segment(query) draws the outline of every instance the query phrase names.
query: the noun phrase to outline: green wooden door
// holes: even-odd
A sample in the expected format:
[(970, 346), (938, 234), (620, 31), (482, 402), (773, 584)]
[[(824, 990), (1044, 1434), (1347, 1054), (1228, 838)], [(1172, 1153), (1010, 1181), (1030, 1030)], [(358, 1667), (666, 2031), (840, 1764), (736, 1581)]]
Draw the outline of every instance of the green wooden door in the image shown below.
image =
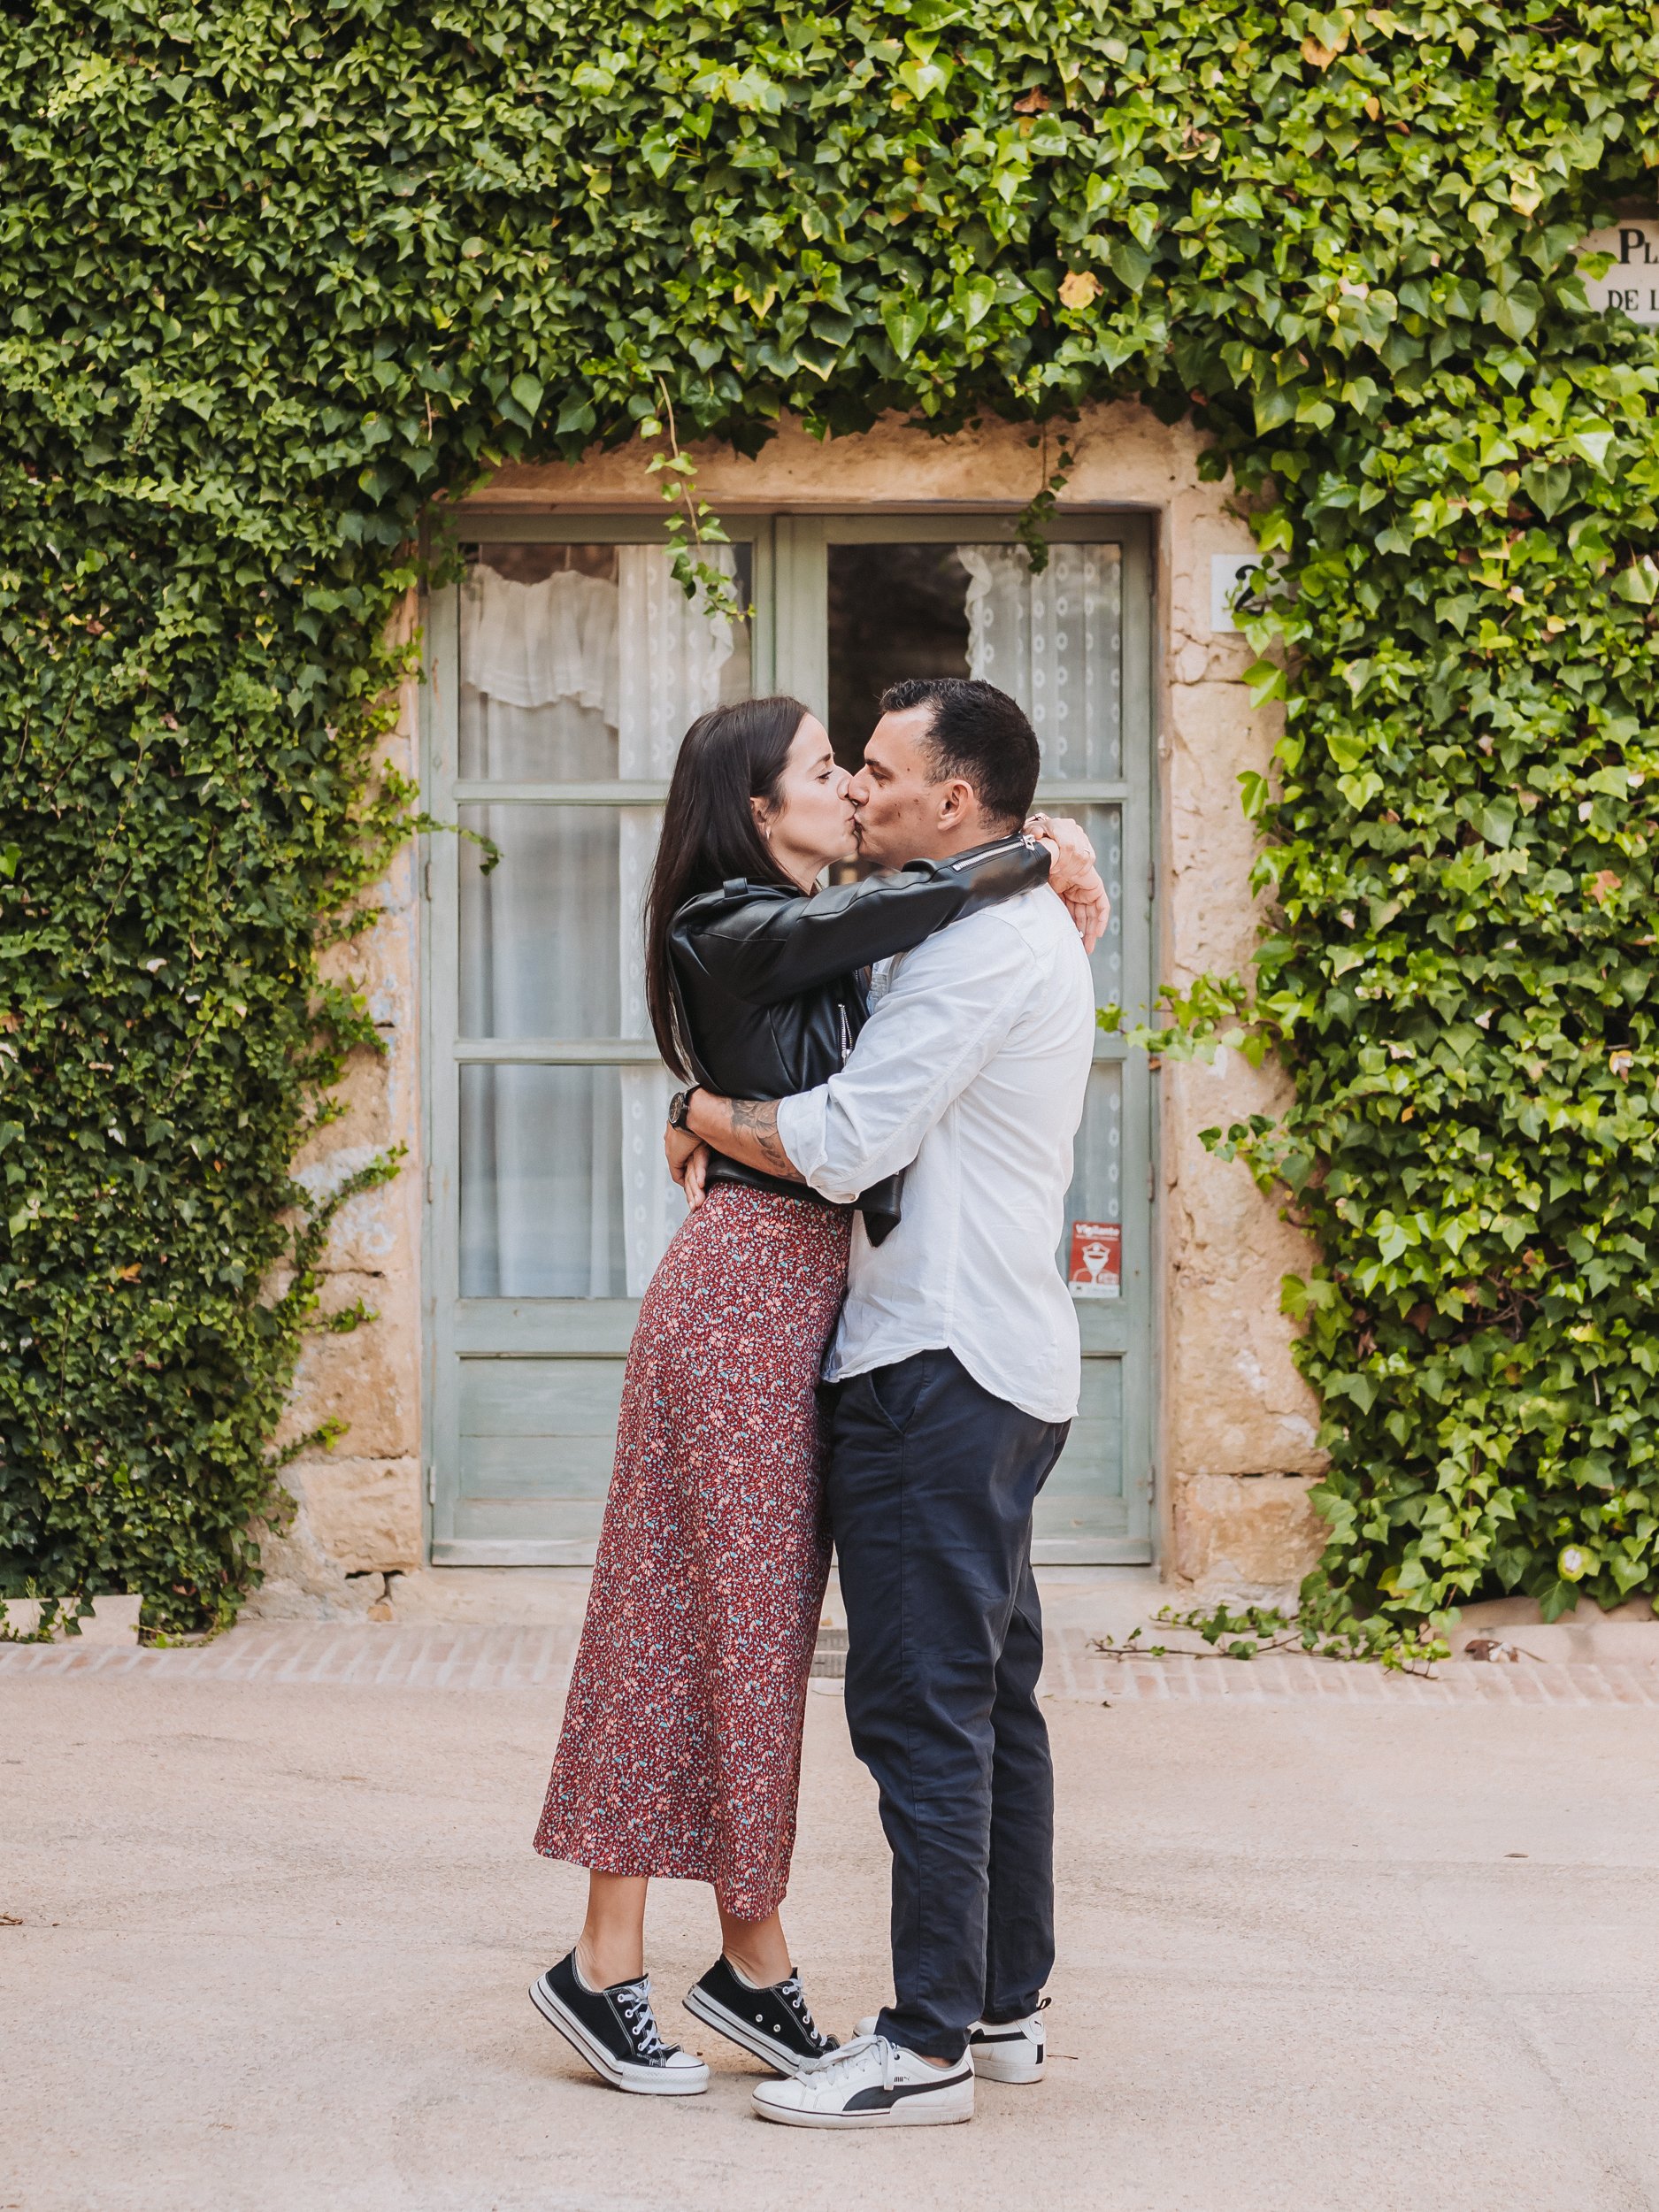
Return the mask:
[[(675, 746), (696, 714), (772, 680), (763, 633), (710, 620), (683, 598), (652, 520), (512, 518), (469, 548), (465, 581), (434, 601), (430, 623), (424, 796), (430, 811), (471, 834), (428, 839), (426, 872), (427, 1455), (434, 1563), (572, 1564), (592, 1559), (611, 1466), (623, 1366), (643, 1289), (684, 1209), (660, 1158), (669, 1082), (649, 1033), (641, 957), (641, 907)], [(771, 604), (770, 526), (736, 530), (730, 560), (743, 598)]]
[[(955, 512), (780, 519), (776, 534), (778, 683), (810, 701), (825, 700), (837, 754), (854, 766), (877, 717), (880, 690), (904, 674), (979, 675), (1013, 694), (1031, 715), (1044, 756), (1039, 803), (1080, 819), (1094, 843), (1112, 900), (1112, 927), (1093, 957), (1100, 1000), (1143, 1006), (1149, 999), (1152, 914), (1151, 574), (1149, 530), (1133, 518), (1069, 519), (1056, 529), (1047, 571), (1033, 575), (1008, 516)], [(1035, 1556), (1048, 1563), (1145, 1561), (1151, 1556), (1153, 1296), (1151, 1259), (1151, 1083), (1144, 1056), (1129, 1058), (1120, 1039), (1099, 1036), (1058, 1263), (1072, 1276), (1085, 1356), (1079, 1417), (1036, 1514)]]
[[(434, 835), (425, 851), (427, 1447), (434, 1563), (572, 1564), (591, 1559), (611, 1468), (622, 1369), (641, 1292), (680, 1210), (659, 1159), (667, 1084), (644, 1018), (638, 910), (677, 736), (710, 703), (776, 687), (826, 705), (838, 750), (856, 761), (881, 686), (902, 672), (985, 672), (1023, 698), (1044, 741), (1044, 803), (1086, 820), (1113, 889), (1114, 929), (1096, 956), (1102, 995), (1143, 1003), (1149, 975), (1150, 749), (1148, 551), (1140, 526), (1105, 518), (1056, 542), (1048, 578), (1031, 578), (1005, 517), (733, 520), (733, 565), (754, 621), (730, 630), (686, 607), (651, 522), (503, 518), (470, 549), (465, 580), (431, 608), (424, 794), (429, 810), (484, 841)], [(1040, 1556), (1069, 1562), (1146, 1559), (1150, 1547), (1150, 1118), (1148, 1074), (1102, 1036), (1079, 1151), (1062, 1263), (1076, 1259), (1086, 1359), (1082, 1414), (1041, 1509)]]

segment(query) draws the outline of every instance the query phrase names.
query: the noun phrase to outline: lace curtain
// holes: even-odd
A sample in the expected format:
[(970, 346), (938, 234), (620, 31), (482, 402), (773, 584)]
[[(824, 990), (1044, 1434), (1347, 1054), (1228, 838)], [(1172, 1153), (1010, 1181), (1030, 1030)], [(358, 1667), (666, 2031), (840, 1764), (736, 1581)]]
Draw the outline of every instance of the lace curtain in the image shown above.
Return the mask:
[(955, 549), (970, 579), (966, 597), (971, 675), (995, 684), (1025, 705), (1041, 748), (1044, 780), (1116, 779), (1121, 774), (1120, 701), (1120, 559), (1118, 547), (1107, 544), (1055, 544), (1045, 571), (1033, 575), (1023, 548), (964, 544)]
[[(684, 598), (659, 548), (619, 546), (608, 575), (568, 569), (526, 584), (476, 565), (462, 589), (460, 775), (467, 780), (603, 780), (666, 777), (688, 722), (747, 682), (745, 641)], [(684, 1209), (660, 1156), (669, 1079), (661, 1067), (468, 1066), (462, 1071), (462, 1295), (472, 1297), (641, 1295)], [(641, 952), (641, 905), (661, 817), (657, 810), (498, 804), (464, 810), (465, 822), (497, 842), (503, 859), (486, 877), (471, 846), (462, 853), (460, 1021), (471, 1038), (649, 1038)]]
[[(733, 658), (733, 625), (725, 617), (711, 620), (673, 580), (666, 554), (649, 547), (621, 549), (618, 622), (622, 641), (618, 727), (618, 774), (624, 778), (662, 779), (670, 775), (680, 740), (690, 723), (721, 700), (723, 678)], [(685, 1201), (667, 1173), (661, 1146), (671, 1086), (667, 1070), (660, 1065), (624, 1070), (620, 1076), (628, 1296), (641, 1296), (685, 1210)], [(663, 818), (660, 810), (623, 811), (619, 826), (619, 966), (622, 1037), (650, 1035), (641, 954), (643, 902)], [(706, 549), (728, 577), (736, 573), (730, 547)]]

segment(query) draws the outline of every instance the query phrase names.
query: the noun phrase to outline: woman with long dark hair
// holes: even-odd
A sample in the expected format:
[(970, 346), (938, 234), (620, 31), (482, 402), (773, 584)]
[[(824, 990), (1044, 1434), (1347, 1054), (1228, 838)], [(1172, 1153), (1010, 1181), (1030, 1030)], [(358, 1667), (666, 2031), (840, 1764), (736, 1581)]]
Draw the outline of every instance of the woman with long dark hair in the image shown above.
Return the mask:
[[(658, 2036), (642, 1957), (645, 1898), (652, 1877), (702, 1879), (715, 1890), (722, 1955), (685, 2001), (696, 2017), (783, 2072), (802, 2072), (835, 2045), (813, 2025), (779, 1919), (793, 1847), (805, 1691), (827, 1573), (815, 1386), (844, 1286), (853, 1213), (878, 1242), (896, 1219), (897, 1188), (868, 1191), (850, 1208), (714, 1155), (702, 1200), (687, 1216), (646, 1293), (626, 1366), (613, 1473), (584, 1628), (535, 1847), (589, 1869), (588, 1915), (575, 1947), (532, 1986), (535, 2004), (606, 2081), (639, 2093), (693, 2093), (707, 2086), (707, 2066)], [(819, 893), (821, 872), (853, 849), (853, 810), (823, 726), (798, 700), (780, 696), (715, 710), (687, 733), (671, 784), (645, 917), (649, 1005), (663, 1058), (683, 1078), (739, 1098), (778, 1099), (826, 1081), (842, 1064), (866, 1016), (862, 970), (913, 946), (972, 908), (1032, 888), (1048, 878), (1052, 849), (1020, 832), (957, 856)], [(1067, 848), (1074, 876), (1087, 845)]]

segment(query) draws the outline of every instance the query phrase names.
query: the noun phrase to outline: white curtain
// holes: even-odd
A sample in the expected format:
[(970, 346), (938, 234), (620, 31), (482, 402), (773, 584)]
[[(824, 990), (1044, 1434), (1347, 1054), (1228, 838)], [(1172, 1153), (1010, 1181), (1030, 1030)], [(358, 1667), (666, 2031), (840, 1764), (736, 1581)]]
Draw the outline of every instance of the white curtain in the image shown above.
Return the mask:
[(1120, 696), (1120, 559), (1116, 545), (1057, 544), (1051, 547), (1047, 569), (1033, 575), (1024, 548), (964, 544), (955, 549), (970, 578), (967, 594), (970, 673), (1005, 690), (1025, 708), (1040, 743), (1045, 780), (1117, 779), (1121, 773)]
[[(618, 634), (623, 644), (618, 689), (617, 773), (622, 778), (662, 779), (670, 775), (680, 741), (690, 722), (721, 701), (723, 679), (733, 653), (733, 626), (725, 616), (710, 619), (700, 599), (691, 602), (673, 578), (667, 556), (655, 548), (629, 545), (619, 549)], [(666, 1069), (626, 1068), (620, 1076), (627, 1295), (641, 1296), (685, 1210), (685, 1202), (667, 1173), (661, 1144), (671, 1086)], [(628, 810), (619, 818), (619, 921), (620, 1036), (643, 1038), (650, 1035), (641, 951), (644, 897), (662, 820), (661, 810)], [(736, 575), (731, 549), (714, 546), (705, 556), (728, 577)]]
[[(463, 589), (461, 653), (462, 679), (495, 708), (507, 707), (536, 711), (569, 703), (599, 711), (602, 722), (614, 728), (617, 719), (620, 667), (618, 651), (618, 591), (611, 580), (573, 570), (557, 571), (538, 583), (513, 581), (480, 563), (470, 569)], [(463, 775), (481, 772), (463, 766)]]
[[(666, 777), (687, 724), (718, 701), (738, 658), (731, 627), (685, 600), (659, 548), (617, 548), (614, 578), (565, 570), (525, 585), (480, 564), (470, 570), (462, 595), (460, 772), (465, 779), (548, 781)], [(663, 1070), (472, 1064), (462, 1071), (462, 1295), (519, 1297), (641, 1295), (684, 1209), (660, 1156), (668, 1081)], [(641, 902), (661, 816), (655, 810), (498, 805), (464, 810), (463, 820), (501, 847), (501, 864), (485, 877), (475, 847), (462, 849), (460, 1030), (470, 1038), (649, 1037), (641, 960)]]

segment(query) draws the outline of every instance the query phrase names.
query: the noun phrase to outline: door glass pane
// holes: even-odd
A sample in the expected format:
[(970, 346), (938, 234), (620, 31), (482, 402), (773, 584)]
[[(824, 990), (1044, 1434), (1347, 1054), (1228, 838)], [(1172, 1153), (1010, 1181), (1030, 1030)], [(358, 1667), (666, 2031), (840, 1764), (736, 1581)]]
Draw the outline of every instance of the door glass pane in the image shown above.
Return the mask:
[[(1042, 749), (1044, 780), (1118, 780), (1122, 768), (1119, 550), (1115, 545), (1053, 545), (1047, 571), (1033, 576), (1024, 548), (965, 543), (844, 544), (829, 548), (830, 714), (837, 756), (855, 765), (877, 718), (881, 689), (906, 675), (977, 675), (1010, 691), (1030, 714)], [(1078, 1147), (1061, 1266), (1086, 1296), (1118, 1295), (1120, 1284), (1122, 1074), (1115, 1064), (1094, 1071)], [(1092, 841), (1112, 905), (1110, 926), (1091, 959), (1098, 1002), (1122, 1003), (1124, 989), (1123, 810), (1117, 804), (1066, 808), (1061, 798), (1054, 810), (1071, 811)]]
[(610, 808), (502, 805), (459, 809), (462, 826), (493, 840), (500, 858), (490, 868), (486, 848), (465, 839), (459, 849), (460, 928), (459, 1033), (468, 1039), (602, 1038), (643, 1033), (623, 1029), (621, 978), (625, 962), (639, 966), (641, 920), (637, 896), (623, 916), (622, 811)]
[[(709, 618), (701, 603), (689, 602), (672, 577), (667, 551), (654, 546), (484, 544), (474, 549), (461, 589), (459, 772), (463, 780), (589, 780), (667, 777), (686, 726), (710, 705), (749, 695), (749, 641), (747, 624)], [(741, 545), (706, 547), (705, 558), (733, 579), (740, 601), (749, 603), (753, 549)]]
[(543, 1065), (473, 1065), (460, 1068), (461, 1296), (467, 1298), (598, 1298), (641, 1296), (686, 1206), (663, 1167), (662, 1134), (669, 1091), (663, 1069)]
[(468, 1065), (460, 1068), (460, 1137), (461, 1296), (467, 1298), (607, 1297), (626, 1295), (621, 1078), (616, 1067)]
[(829, 547), (830, 726), (838, 757), (855, 766), (879, 716), (879, 695), (887, 685), (910, 674), (972, 676), (995, 683), (1017, 699), (1029, 715), (1041, 747), (1044, 780), (1118, 780), (1121, 774), (1121, 561), (1116, 544), (1055, 544), (1045, 571), (1033, 574), (1024, 547), (966, 542), (960, 544), (846, 544)]
[(1123, 1003), (1124, 959), (1124, 884), (1122, 809), (1118, 806), (1070, 807), (1060, 798), (1048, 810), (1056, 816), (1075, 819), (1094, 845), (1097, 867), (1110, 902), (1110, 918), (1107, 930), (1090, 958), (1097, 1005)]
[[(680, 589), (662, 546), (487, 544), (475, 547), (461, 588), (459, 772), (463, 780), (548, 783), (666, 780), (686, 727), (711, 706), (749, 695), (750, 668), (747, 624), (714, 617)], [(463, 1296), (472, 1299), (640, 1296), (685, 1209), (660, 1156), (668, 1081), (661, 1066), (467, 1065), (461, 1069)], [(466, 1039), (647, 1040), (641, 911), (661, 818), (656, 808), (503, 803), (460, 809), (462, 825), (494, 841), (501, 858), (487, 873), (479, 845), (464, 840), (459, 857), (458, 1027)], [(707, 549), (747, 603), (752, 580), (751, 548), (746, 544)]]

